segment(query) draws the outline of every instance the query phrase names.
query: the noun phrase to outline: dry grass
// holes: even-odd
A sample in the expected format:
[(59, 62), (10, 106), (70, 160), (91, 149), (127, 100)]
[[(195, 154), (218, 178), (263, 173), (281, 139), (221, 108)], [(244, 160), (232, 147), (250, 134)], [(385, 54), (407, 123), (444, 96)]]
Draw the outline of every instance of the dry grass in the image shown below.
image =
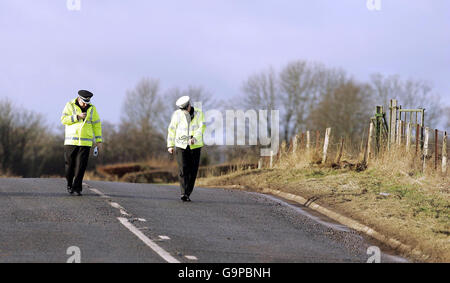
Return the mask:
[[(431, 160), (426, 161), (429, 169), (425, 175), (421, 173), (422, 162), (413, 155), (400, 151), (394, 154), (385, 154), (376, 159), (370, 161), (367, 170), (361, 172), (357, 172), (358, 159), (347, 154), (343, 156), (342, 162), (337, 166), (330, 160), (324, 165), (318, 165), (321, 156), (312, 152), (301, 151), (294, 155), (283, 155), (274, 163), (274, 169), (267, 169), (235, 172), (224, 176), (199, 179), (197, 185), (239, 185), (244, 186), (251, 190), (260, 191), (264, 188), (275, 189), (313, 199), (320, 204), (361, 222), (388, 236), (396, 238), (406, 244), (416, 247), (429, 256), (429, 262), (450, 262), (450, 177), (444, 177), (434, 171)], [(332, 165), (342, 169), (331, 169)]]
[(7, 172), (0, 171), (0, 178), (22, 178), (21, 176), (17, 176), (13, 174), (12, 175), (9, 171)]

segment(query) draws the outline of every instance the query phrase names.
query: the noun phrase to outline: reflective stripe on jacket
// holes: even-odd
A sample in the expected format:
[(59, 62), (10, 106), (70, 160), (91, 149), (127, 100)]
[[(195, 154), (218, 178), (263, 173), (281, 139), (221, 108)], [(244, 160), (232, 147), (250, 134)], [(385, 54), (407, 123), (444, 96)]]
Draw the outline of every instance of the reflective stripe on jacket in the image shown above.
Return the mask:
[(194, 108), (194, 116), (191, 120), (189, 126), (183, 110), (179, 109), (174, 112), (172, 116), (170, 124), (168, 128), (167, 147), (179, 147), (185, 149), (187, 148), (190, 137), (193, 136), (196, 142), (189, 147), (192, 149), (198, 148), (204, 146), (203, 137), (204, 132), (206, 127), (205, 124), (205, 120), (203, 112)]
[(103, 142), (102, 135), (102, 131), (100, 118), (95, 106), (91, 104), (87, 110), (87, 115), (85, 119), (78, 122), (77, 115), (82, 114), (82, 110), (76, 103), (77, 98), (66, 104), (61, 117), (61, 121), (64, 126), (65, 124), (65, 145), (92, 146), (94, 140), (98, 143)]

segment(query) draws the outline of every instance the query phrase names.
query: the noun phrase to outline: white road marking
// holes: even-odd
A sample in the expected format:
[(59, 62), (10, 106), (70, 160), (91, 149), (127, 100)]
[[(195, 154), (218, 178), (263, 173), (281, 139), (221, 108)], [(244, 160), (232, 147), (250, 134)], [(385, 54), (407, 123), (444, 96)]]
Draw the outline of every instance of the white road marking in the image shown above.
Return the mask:
[[(109, 204), (113, 207), (117, 209), (119, 209), (120, 213), (125, 216), (131, 216), (122, 206), (115, 202), (111, 202), (110, 200)], [(100, 191), (94, 188), (90, 188), (90, 190), (94, 192), (104, 198), (109, 198), (109, 197)], [(140, 222), (142, 218), (138, 218), (138, 219)], [(145, 221), (145, 220), (146, 219), (142, 220)]]
[(123, 211), (123, 207), (118, 204), (119, 203), (113, 202), (109, 202), (109, 204), (113, 207), (118, 209), (122, 209)]
[(100, 191), (94, 188), (90, 188), (90, 190), (99, 195), (101, 196), (99, 197), (105, 198), (109, 198), (108, 196), (104, 194)]
[(186, 255), (185, 257), (190, 260), (198, 260), (198, 258), (194, 256), (192, 256)]
[[(140, 229), (148, 229), (148, 227), (138, 228), (133, 225), (127, 218), (120, 217), (116, 218), (129, 230), (134, 234), (149, 247), (166, 261), (170, 263), (181, 263), (179, 261), (151, 240), (140, 231)], [(114, 208), (119, 209), (122, 215), (132, 217), (120, 204), (110, 201), (106, 201)], [(91, 187), (90, 190), (104, 198), (111, 198), (97, 189)], [(158, 236), (162, 240), (170, 240), (170, 237), (162, 235)], [(187, 259), (194, 260), (199, 260), (194, 256), (186, 256)], [(146, 219), (142, 218), (135, 218), (133, 219), (142, 222), (146, 222)]]
[(115, 208), (119, 209), (121, 214), (127, 216), (131, 216), (124, 208), (117, 203), (115, 202), (110, 202), (110, 205)]
[(170, 263), (180, 263), (180, 262), (163, 249), (154, 242), (151, 240), (132, 224), (126, 218), (118, 217), (117, 219), (129, 230), (134, 234), (149, 247), (166, 261)]

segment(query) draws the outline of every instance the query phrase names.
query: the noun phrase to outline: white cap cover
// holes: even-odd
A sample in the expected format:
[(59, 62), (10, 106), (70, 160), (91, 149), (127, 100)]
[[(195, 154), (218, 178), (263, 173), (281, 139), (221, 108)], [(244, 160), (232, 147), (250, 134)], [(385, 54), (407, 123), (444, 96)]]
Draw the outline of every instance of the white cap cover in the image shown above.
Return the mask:
[(179, 98), (176, 102), (176, 106), (180, 108), (181, 109), (185, 108), (189, 103), (190, 101), (190, 97), (188, 96), (183, 96)]
[(87, 98), (80, 96), (79, 97), (83, 102), (87, 104), (91, 104), (90, 99), (91, 98)]

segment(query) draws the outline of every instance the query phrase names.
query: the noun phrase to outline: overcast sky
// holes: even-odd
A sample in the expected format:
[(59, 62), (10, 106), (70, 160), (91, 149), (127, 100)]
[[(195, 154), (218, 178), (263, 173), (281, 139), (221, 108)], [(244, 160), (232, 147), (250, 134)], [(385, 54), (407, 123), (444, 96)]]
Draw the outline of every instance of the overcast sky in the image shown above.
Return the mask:
[(75, 97), (78, 89), (88, 89), (95, 93), (94, 101), (103, 120), (118, 122), (122, 105), (127, 90), (132, 89), (142, 77), (160, 78), (163, 89), (202, 85), (220, 99), (239, 94), (242, 83), (248, 76), (272, 66), (279, 71), (290, 60), (301, 59), (321, 62), (330, 67), (340, 67), (359, 80), (367, 80), (372, 73), (397, 74), (404, 78), (424, 79), (432, 83), (436, 92), (440, 93), (447, 105), (450, 105), (450, 0), (381, 0), (381, 11), (368, 10), (365, 0), (271, 0), (195, 0), (161, 1), (81, 0), (81, 11), (70, 11), (65, 0), (0, 0), (0, 98), (8, 97), (18, 105), (44, 113), (49, 122), (56, 126), (65, 103)]

